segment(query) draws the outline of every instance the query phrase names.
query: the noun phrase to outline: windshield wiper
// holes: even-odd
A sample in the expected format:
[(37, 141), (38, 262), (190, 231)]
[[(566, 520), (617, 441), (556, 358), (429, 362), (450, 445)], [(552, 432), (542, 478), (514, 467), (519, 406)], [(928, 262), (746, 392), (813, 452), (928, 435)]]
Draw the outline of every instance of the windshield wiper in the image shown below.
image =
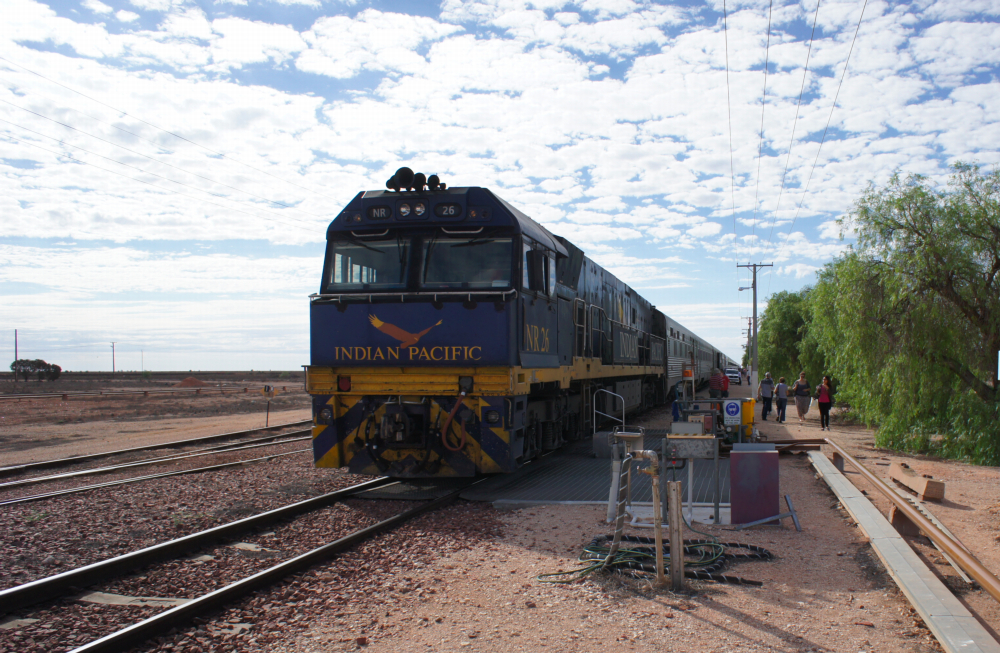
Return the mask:
[(495, 238), (491, 237), (485, 237), (452, 245), (451, 248), (468, 247), (478, 245), (496, 240)]
[(380, 254), (384, 254), (384, 251), (374, 248), (362, 242), (349, 238), (345, 238), (346, 241), (352, 244), (369, 250)]

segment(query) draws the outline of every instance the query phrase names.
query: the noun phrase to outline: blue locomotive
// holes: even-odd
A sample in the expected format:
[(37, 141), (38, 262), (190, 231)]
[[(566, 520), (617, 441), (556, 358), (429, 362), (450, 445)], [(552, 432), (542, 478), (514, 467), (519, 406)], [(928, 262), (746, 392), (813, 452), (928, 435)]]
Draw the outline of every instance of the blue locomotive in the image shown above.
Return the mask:
[[(596, 390), (606, 389), (623, 398), (627, 413), (666, 403), (686, 364), (700, 383), (707, 380), (712, 367), (725, 367), (727, 357), (657, 309), (563, 238), (556, 236), (485, 187), (454, 188), (403, 167), (387, 182), (388, 190), (360, 192), (330, 224), (320, 293), (310, 296), (311, 364), (307, 367), (306, 387), (313, 399), (313, 449), (317, 467), (347, 467), (354, 473), (413, 478), (509, 473), (536, 456), (591, 433)], [(602, 405), (607, 393), (597, 395), (598, 412), (622, 411), (622, 406)]]

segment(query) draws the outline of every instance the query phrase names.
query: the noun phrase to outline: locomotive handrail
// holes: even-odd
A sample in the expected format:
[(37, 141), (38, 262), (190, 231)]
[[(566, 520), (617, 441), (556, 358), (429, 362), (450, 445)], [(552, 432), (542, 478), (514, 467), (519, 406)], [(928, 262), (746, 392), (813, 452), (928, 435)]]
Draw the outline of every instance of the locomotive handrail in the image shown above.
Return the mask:
[(371, 293), (340, 293), (336, 294), (320, 293), (314, 293), (307, 296), (311, 301), (316, 299), (339, 301), (343, 298), (362, 298), (367, 297), (370, 301), (372, 297), (392, 297), (397, 296), (401, 298), (410, 297), (432, 297), (436, 299), (437, 296), (468, 296), (470, 301), (472, 296), (484, 296), (498, 295), (506, 301), (507, 296), (512, 294), (516, 297), (519, 290), (515, 289), (500, 291), (485, 290), (442, 291), (391, 292)]
[[(625, 402), (622, 396), (605, 389), (601, 388), (594, 392), (592, 404), (593, 408), (593, 415), (592, 424), (593, 436), (596, 436), (597, 431), (596, 430), (597, 423), (596, 416), (599, 414), (603, 416), (620, 422), (623, 428), (625, 427)], [(596, 405), (596, 398), (599, 393), (605, 393), (621, 400), (622, 408), (622, 415), (621, 419), (613, 415), (598, 411)]]

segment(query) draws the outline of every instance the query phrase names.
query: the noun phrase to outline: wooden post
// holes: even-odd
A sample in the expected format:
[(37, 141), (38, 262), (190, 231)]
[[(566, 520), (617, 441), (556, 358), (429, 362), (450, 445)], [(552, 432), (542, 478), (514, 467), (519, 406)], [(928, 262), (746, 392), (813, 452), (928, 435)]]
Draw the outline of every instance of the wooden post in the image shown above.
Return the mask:
[(670, 559), (671, 588), (675, 591), (684, 589), (684, 560), (682, 530), (682, 512), (681, 481), (667, 481)]

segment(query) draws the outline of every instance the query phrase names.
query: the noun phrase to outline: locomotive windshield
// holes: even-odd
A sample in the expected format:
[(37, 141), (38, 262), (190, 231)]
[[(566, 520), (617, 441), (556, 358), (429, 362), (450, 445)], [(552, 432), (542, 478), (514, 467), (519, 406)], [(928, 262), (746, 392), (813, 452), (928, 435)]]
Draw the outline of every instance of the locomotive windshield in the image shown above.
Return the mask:
[(405, 273), (410, 244), (408, 241), (394, 239), (390, 241), (331, 241), (329, 245), (328, 260), (328, 270), (326, 275), (325, 290), (344, 290), (359, 289), (385, 290), (405, 288), (406, 277)]
[(463, 237), (429, 233), (407, 236), (399, 235), (381, 239), (338, 239), (330, 241), (323, 287), (325, 293), (360, 291), (364, 292), (402, 290), (452, 290), (510, 288), (512, 278), (513, 239), (509, 237)]
[(421, 286), (426, 289), (505, 288), (510, 286), (512, 242), (512, 238), (480, 238), (474, 239), (440, 238), (431, 240), (426, 244), (425, 264)]

